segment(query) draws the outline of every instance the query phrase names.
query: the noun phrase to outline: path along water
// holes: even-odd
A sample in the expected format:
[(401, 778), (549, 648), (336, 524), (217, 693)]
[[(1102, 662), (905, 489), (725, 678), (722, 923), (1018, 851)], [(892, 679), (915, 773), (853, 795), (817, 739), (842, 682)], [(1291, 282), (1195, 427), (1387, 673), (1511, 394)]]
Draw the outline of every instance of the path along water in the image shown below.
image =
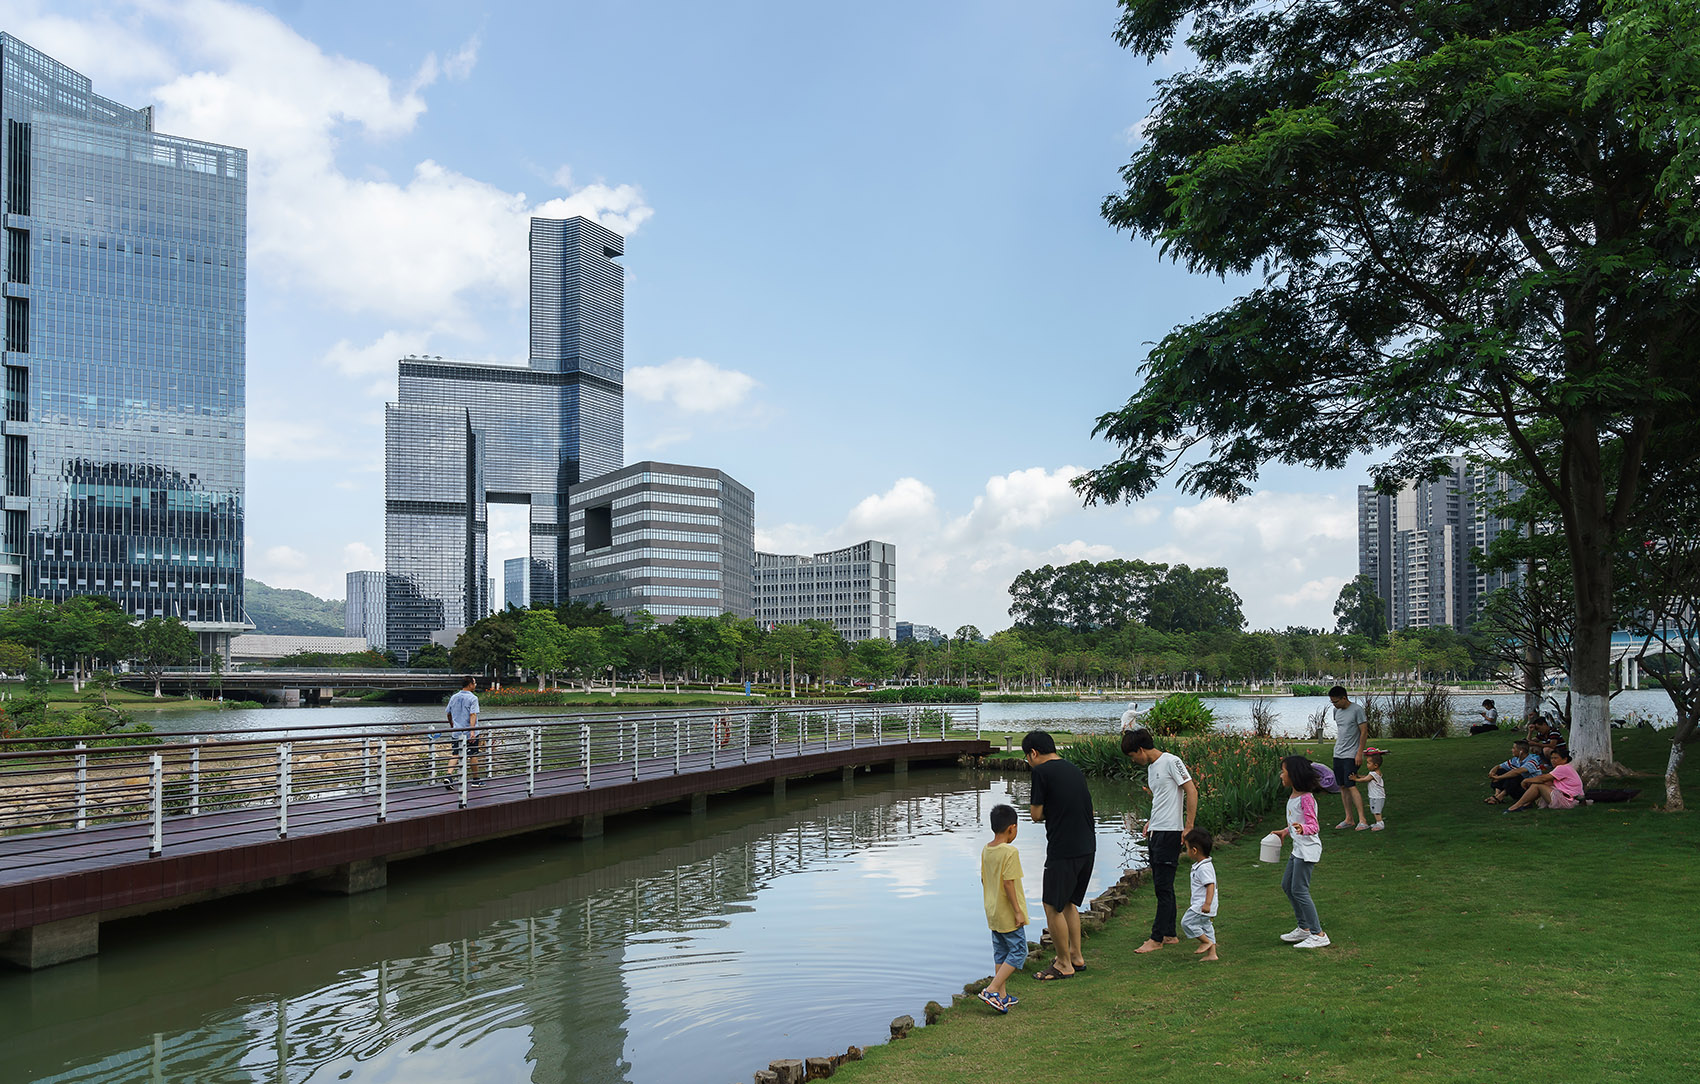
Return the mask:
[[(112, 1083), (145, 1081), (386, 1082), (482, 1080), (674, 1082), (744, 1080), (773, 1058), (821, 1055), (884, 1040), (889, 1019), (960, 991), (963, 982), (990, 972), (990, 948), (979, 897), (978, 856), (992, 804), (1026, 805), (1028, 781), (950, 768), (792, 786), (785, 800), (735, 794), (711, 801), (708, 816), (649, 814), (611, 819), (601, 840), (567, 842), (534, 837), (393, 865), (387, 889), (347, 899), (281, 891), (108, 925), (100, 956), (35, 973), (0, 972), (0, 1080)], [(1141, 858), (1121, 821), (1131, 799), (1125, 784), (1094, 784), (1100, 827), (1094, 894)], [(1020, 838), (1030, 913), (1037, 915), (1044, 830), (1024, 821)]]

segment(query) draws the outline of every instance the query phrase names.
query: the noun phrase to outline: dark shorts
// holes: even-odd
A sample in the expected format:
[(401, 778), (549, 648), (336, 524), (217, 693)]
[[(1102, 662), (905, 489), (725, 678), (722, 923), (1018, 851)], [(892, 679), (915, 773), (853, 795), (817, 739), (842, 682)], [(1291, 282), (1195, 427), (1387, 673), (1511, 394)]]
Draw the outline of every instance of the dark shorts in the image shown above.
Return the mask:
[(451, 737), (454, 755), (459, 756), (469, 753), (476, 756), (480, 750), (480, 737), (474, 733), (469, 739), (465, 734), (455, 733)]
[(1094, 855), (1063, 858), (1047, 857), (1043, 873), (1041, 901), (1053, 910), (1060, 911), (1071, 905), (1078, 907), (1084, 902), (1094, 863)]
[(1350, 777), (1357, 771), (1357, 765), (1354, 758), (1333, 758), (1333, 772), (1337, 782), (1341, 789), (1356, 789), (1357, 785)]

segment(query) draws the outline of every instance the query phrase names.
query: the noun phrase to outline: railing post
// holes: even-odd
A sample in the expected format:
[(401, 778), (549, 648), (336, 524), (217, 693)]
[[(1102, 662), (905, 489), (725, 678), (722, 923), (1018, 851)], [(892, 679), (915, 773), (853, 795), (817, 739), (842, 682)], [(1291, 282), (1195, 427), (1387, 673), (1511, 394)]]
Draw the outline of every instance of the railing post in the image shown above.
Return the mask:
[(857, 747), (857, 737), (858, 715), (857, 709), (852, 708), (850, 722), (851, 722), (850, 745), (853, 750)]
[[(460, 754), (457, 761), (457, 769), (459, 792), (459, 808), (466, 809), (468, 802), (468, 791), (471, 772), (471, 732), (465, 732), (462, 741)], [(450, 741), (456, 740), (451, 736)]]
[(640, 721), (634, 718), (632, 722), (633, 735), (632, 778), (635, 783), (639, 778), (639, 770), (640, 756), (639, 752), (640, 730)]
[(190, 785), (190, 793), (189, 814), (194, 817), (200, 814), (201, 764), (201, 739), (197, 737), (191, 740)]
[(387, 785), (388, 779), (387, 756), (387, 738), (380, 738), (378, 742), (378, 808), (377, 821), (382, 822), (387, 821)]
[(981, 728), (978, 704), (973, 707), (976, 739), (980, 739), (981, 735)]
[(584, 768), (584, 785), (587, 789), (591, 787), (591, 750), (590, 727), (589, 723), (581, 723), (581, 732), (582, 752)]
[(948, 709), (941, 710), (941, 741), (948, 740), (948, 728), (951, 716)]
[(719, 716), (709, 717), (710, 729), (709, 743), (710, 763), (711, 771), (717, 767), (717, 751), (719, 743)]
[(434, 785), (437, 778), (437, 745), (435, 735), (427, 735), (427, 740), (429, 755), (429, 782)]
[(278, 834), (281, 839), (287, 836), (287, 819), (291, 769), (291, 744), (287, 742), (278, 744)]
[(362, 770), (362, 784), (361, 791), (362, 795), (371, 793), (370, 738), (363, 738), (361, 762)]
[(87, 824), (87, 766), (86, 743), (79, 741), (75, 747), (78, 751), (76, 757), (76, 827), (78, 831), (86, 830)]
[(742, 759), (745, 764), (749, 763), (750, 745), (750, 729), (751, 717), (747, 712), (741, 715), (742, 729)]
[(150, 801), (151, 811), (150, 855), (157, 856), (161, 854), (163, 849), (163, 758), (161, 754), (156, 753), (151, 755)]
[(681, 721), (675, 717), (674, 724), (674, 775), (680, 774), (681, 766)]
[(535, 781), (540, 734), (538, 728), (534, 727), (527, 730), (527, 797), (535, 795)]

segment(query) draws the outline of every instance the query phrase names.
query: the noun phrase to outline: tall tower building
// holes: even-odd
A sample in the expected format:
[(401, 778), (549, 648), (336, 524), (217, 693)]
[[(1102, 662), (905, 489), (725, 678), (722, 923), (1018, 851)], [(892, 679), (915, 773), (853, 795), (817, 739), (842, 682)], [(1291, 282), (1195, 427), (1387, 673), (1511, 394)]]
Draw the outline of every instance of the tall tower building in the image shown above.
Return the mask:
[(203, 650), (223, 649), (231, 633), (246, 627), (243, 600), (246, 151), (157, 133), (151, 108), (131, 109), (93, 93), (90, 80), (7, 34), (0, 34), (0, 190), (4, 199), (4, 530), (0, 537), (0, 594), (62, 600), (79, 595), (108, 595), (137, 617), (176, 616), (201, 633)]
[[(583, 478), (613, 470), (623, 464), (623, 268), (614, 260), (623, 254), (622, 238), (592, 221), (533, 219), (530, 225), (530, 358), (526, 367), (412, 356), (399, 362), (399, 398), (386, 423), (386, 553), (388, 580), (388, 647), (404, 655), (429, 640), (429, 632), (466, 626), (489, 612), (486, 503), (526, 505), (529, 519), (528, 599), (549, 604), (565, 601), (566, 505), (569, 488)], [(452, 408), (467, 424), (471, 447), (455, 446), (456, 463), (477, 463), (476, 479), (436, 477), (447, 468), (432, 455), (416, 456), (406, 445), (420, 446), (416, 435), (442, 423), (413, 409)], [(441, 490), (453, 486), (455, 496), (421, 501), (416, 494)]]
[(1377, 494), (1370, 486), (1358, 487), (1359, 573), (1370, 577), (1386, 606), (1389, 627), (1394, 630), (1442, 626), (1464, 629), (1474, 620), (1489, 593), (1518, 579), (1516, 572), (1489, 574), (1478, 568), (1473, 555), (1486, 552), (1495, 537), (1511, 525), (1496, 512), (1500, 501), (1518, 494), (1520, 486), (1507, 475), (1454, 457), (1449, 471), (1433, 481), (1409, 481), (1394, 495)]

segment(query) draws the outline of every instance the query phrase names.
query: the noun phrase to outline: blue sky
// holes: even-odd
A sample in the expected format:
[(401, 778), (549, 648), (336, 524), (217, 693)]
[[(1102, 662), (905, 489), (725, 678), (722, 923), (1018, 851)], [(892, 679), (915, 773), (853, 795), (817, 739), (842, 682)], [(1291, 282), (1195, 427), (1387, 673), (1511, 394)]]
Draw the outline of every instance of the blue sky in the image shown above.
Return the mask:
[[(1148, 65), (1112, 43), (1116, 7), (1105, 0), (836, 5), (748, 3), (375, 4), (309, 0), (260, 6), (213, 0), (0, 2), (0, 26), (91, 76), (98, 92), (131, 105), (156, 104), (159, 130), (250, 148), (248, 574), (269, 583), (341, 598), (344, 571), (382, 566), (382, 403), (394, 398), (395, 358), (407, 351), (521, 362), (525, 352), (525, 218), (586, 213), (627, 236), (627, 456), (720, 466), (757, 491), (758, 546), (800, 553), (874, 537), (899, 545), (899, 616), (939, 626), (1007, 627), (1007, 584), (1023, 567), (1111, 555), (1227, 566), (1253, 626), (1330, 625), (1332, 599), (1355, 570), (1355, 487), (1361, 475), (1270, 469), (1253, 497), (1230, 506), (1167, 492), (1135, 506), (1083, 510), (1066, 480), (1113, 454), (1089, 436), (1094, 417), (1126, 399), (1147, 343), (1233, 296), (1237, 284), (1187, 274), (1097, 216), (1167, 64)], [(493, 522), (495, 557), (517, 553), (516, 523)]]

